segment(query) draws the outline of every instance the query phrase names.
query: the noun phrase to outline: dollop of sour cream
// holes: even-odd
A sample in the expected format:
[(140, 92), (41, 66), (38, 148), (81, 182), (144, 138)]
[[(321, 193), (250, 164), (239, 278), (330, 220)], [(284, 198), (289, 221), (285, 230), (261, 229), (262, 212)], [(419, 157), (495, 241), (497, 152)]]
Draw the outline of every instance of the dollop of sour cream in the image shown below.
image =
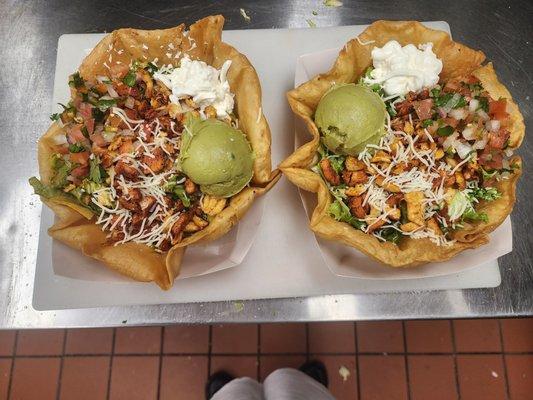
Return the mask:
[(402, 47), (397, 41), (393, 40), (388, 42), (381, 48), (375, 47), (371, 53), (374, 68), (370, 74), (373, 81), (381, 84), (387, 95), (404, 95), (411, 91), (419, 91), (426, 87), (432, 86), (438, 83), (439, 79), (439, 75), (442, 70), (442, 62), (435, 54), (432, 49), (433, 45), (431, 42), (417, 46), (410, 44)]
[(218, 70), (202, 61), (192, 60), (186, 55), (181, 60), (179, 67), (174, 68), (170, 66), (163, 67), (154, 73), (154, 78), (160, 81), (173, 92), (169, 97), (172, 103), (179, 103), (179, 101), (188, 97), (192, 97), (193, 101), (199, 106), (202, 117), (205, 117), (204, 111), (207, 106), (213, 106), (216, 110), (218, 118), (225, 118), (233, 111), (234, 105), (234, 97), (230, 90), (229, 84), (227, 80), (227, 72), (231, 65), (231, 60), (225, 61), (220, 70)]

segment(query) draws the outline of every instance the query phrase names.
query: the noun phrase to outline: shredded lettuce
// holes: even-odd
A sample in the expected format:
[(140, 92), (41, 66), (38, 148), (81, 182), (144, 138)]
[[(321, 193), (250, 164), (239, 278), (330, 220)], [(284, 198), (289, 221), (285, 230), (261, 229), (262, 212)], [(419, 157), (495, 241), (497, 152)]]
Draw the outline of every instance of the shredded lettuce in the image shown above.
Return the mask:
[(333, 218), (338, 221), (347, 223), (357, 229), (360, 229), (365, 226), (365, 222), (359, 220), (352, 215), (348, 206), (340, 199), (336, 199), (330, 206), (328, 211)]
[(95, 156), (95, 157), (89, 160), (90, 164), (90, 166), (89, 179), (93, 182), (100, 184), (106, 177), (107, 179), (107, 174), (104, 168), (100, 165), (100, 161), (99, 157)]

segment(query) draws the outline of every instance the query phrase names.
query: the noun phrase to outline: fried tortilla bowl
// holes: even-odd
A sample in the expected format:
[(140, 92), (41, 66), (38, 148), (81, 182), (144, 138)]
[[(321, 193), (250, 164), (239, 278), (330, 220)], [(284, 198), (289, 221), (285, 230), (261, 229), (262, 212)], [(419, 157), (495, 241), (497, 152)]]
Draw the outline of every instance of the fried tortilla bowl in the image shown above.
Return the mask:
[[(381, 47), (390, 40), (397, 40), (401, 45), (433, 43), (433, 51), (443, 63), (443, 69), (440, 75), (441, 83), (453, 78), (474, 74), (493, 98), (507, 98), (507, 112), (511, 115), (508, 129), (510, 133), (509, 146), (512, 150), (520, 145), (525, 135), (525, 128), (522, 117), (508, 90), (499, 82), (491, 63), (483, 65), (485, 54), (453, 41), (447, 33), (430, 29), (415, 21), (398, 22), (388, 21), (377, 21), (368, 27), (359, 37), (348, 42), (341, 51), (332, 68), (327, 72), (318, 76), (288, 92), (287, 97), (293, 112), (303, 120), (313, 139), (300, 147), (279, 166), (288, 179), (300, 188), (317, 194), (317, 203), (310, 220), (310, 228), (321, 237), (340, 242), (355, 248), (382, 263), (394, 267), (409, 267), (431, 262), (445, 261), (464, 250), (488, 243), (488, 234), (498, 227), (511, 212), (515, 201), (515, 187), (522, 168), (517, 169), (508, 179), (499, 181), (496, 186), (503, 196), (489, 203), (481, 203), (477, 209), (487, 214), (489, 222), (465, 223), (464, 228), (453, 233), (454, 244), (447, 246), (439, 246), (427, 238), (419, 239), (404, 237), (399, 246), (389, 242), (382, 242), (373, 236), (356, 229), (346, 223), (337, 221), (329, 215), (328, 211), (332, 198), (322, 177), (311, 171), (320, 142), (319, 131), (313, 119), (316, 108), (323, 95), (335, 84), (357, 82), (359, 78), (372, 63), (371, 54), (372, 47)], [(514, 156), (513, 163), (521, 167), (521, 158)]]
[[(87, 80), (108, 73), (108, 68), (118, 63), (128, 65), (134, 60), (159, 60), (160, 65), (171, 64), (176, 67), (180, 60), (174, 54), (187, 54), (193, 59), (201, 60), (218, 69), (227, 59), (232, 61), (227, 77), (236, 102), (235, 111), (239, 119), (239, 127), (246, 135), (254, 154), (253, 175), (250, 185), (232, 197), (228, 206), (210, 222), (206, 228), (188, 237), (164, 253), (158, 253), (148, 246), (132, 242), (117, 245), (107, 242), (106, 234), (95, 222), (95, 215), (89, 210), (72, 201), (68, 196), (59, 196), (41, 200), (53, 210), (56, 216), (56, 223), (48, 230), (51, 236), (86, 255), (101, 261), (110, 268), (137, 281), (154, 282), (164, 289), (169, 289), (178, 275), (186, 246), (197, 243), (204, 243), (217, 239), (229, 231), (244, 215), (251, 206), (255, 198), (269, 190), (279, 177), (278, 171), (271, 172), (270, 146), (271, 142), (269, 127), (261, 110), (261, 87), (255, 70), (246, 57), (230, 46), (220, 41), (224, 20), (223, 16), (212, 16), (203, 19), (190, 26), (188, 33), (183, 25), (170, 29), (147, 31), (132, 29), (120, 29), (105, 36), (85, 59), (79, 69), (80, 75)], [(49, 183), (53, 173), (50, 160), (54, 150), (54, 137), (65, 134), (59, 124), (54, 123), (39, 141), (38, 156), (41, 180), (45, 184)], [(169, 43), (174, 50), (168, 54)]]

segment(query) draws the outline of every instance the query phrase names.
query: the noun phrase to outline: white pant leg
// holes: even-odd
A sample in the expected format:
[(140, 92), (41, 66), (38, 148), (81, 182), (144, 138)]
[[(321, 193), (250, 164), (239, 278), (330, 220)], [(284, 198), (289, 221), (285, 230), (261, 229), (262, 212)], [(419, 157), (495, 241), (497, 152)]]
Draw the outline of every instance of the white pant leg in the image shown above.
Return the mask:
[(213, 396), (211, 400), (264, 400), (262, 385), (255, 380), (248, 377), (241, 378), (238, 378), (231, 381), (225, 385)]
[(263, 384), (265, 400), (335, 400), (327, 388), (301, 371), (291, 368), (282, 368), (271, 373), (265, 380)]

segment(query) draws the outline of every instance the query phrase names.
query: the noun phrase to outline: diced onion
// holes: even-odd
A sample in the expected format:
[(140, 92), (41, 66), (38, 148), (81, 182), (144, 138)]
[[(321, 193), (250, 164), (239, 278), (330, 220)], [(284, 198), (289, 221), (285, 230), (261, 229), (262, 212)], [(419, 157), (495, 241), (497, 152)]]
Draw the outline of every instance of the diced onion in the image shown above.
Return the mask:
[(112, 98), (118, 98), (119, 96), (117, 92), (115, 90), (111, 84), (107, 84), (105, 85), (109, 94)]
[(125, 103), (125, 107), (130, 108), (128, 109), (133, 109), (134, 105), (134, 101), (133, 97), (129, 96), (126, 100)]
[(488, 120), (485, 125), (487, 130), (489, 131), (496, 132), (499, 130), (501, 125), (499, 120)]
[(487, 144), (487, 140), (488, 139), (484, 138), (477, 141), (476, 141), (472, 147), (475, 150), (481, 150), (485, 148)]
[(505, 159), (503, 160), (502, 161), (502, 165), (503, 169), (510, 169), (510, 165), (509, 160)]
[(477, 132), (475, 127), (471, 125), (469, 125), (462, 131), (462, 135), (465, 139), (469, 140), (473, 140), (477, 139)]
[(504, 152), (505, 156), (510, 157), (511, 157), (514, 153), (513, 149), (507, 148), (509, 149), (505, 149)]
[(451, 147), (454, 147), (454, 144), (458, 137), (458, 133), (456, 132), (453, 133), (453, 134), (446, 138), (447, 139), (443, 142), (443, 146), (444, 150), (446, 150)]
[(458, 108), (460, 109), (454, 109), (450, 111), (449, 115), (454, 118), (458, 120), (460, 120), (465, 119), (468, 114), (467, 113), (466, 109), (462, 108)]
[(472, 146), (466, 143), (461, 142), (457, 140), (454, 144), (455, 150), (456, 148), (457, 153), (461, 159), (465, 159), (469, 154), (472, 150)]
[(471, 100), (469, 104), (469, 111), (473, 113), (476, 112), (477, 109), (479, 105), (479, 101), (475, 98)]
[(65, 144), (69, 143), (67, 141), (66, 135), (57, 135), (53, 137), (53, 140), (54, 144), (59, 145)]
[(481, 109), (479, 110), (477, 110), (477, 114), (483, 119), (481, 120), (488, 120), (489, 118), (488, 114), (483, 110)]

